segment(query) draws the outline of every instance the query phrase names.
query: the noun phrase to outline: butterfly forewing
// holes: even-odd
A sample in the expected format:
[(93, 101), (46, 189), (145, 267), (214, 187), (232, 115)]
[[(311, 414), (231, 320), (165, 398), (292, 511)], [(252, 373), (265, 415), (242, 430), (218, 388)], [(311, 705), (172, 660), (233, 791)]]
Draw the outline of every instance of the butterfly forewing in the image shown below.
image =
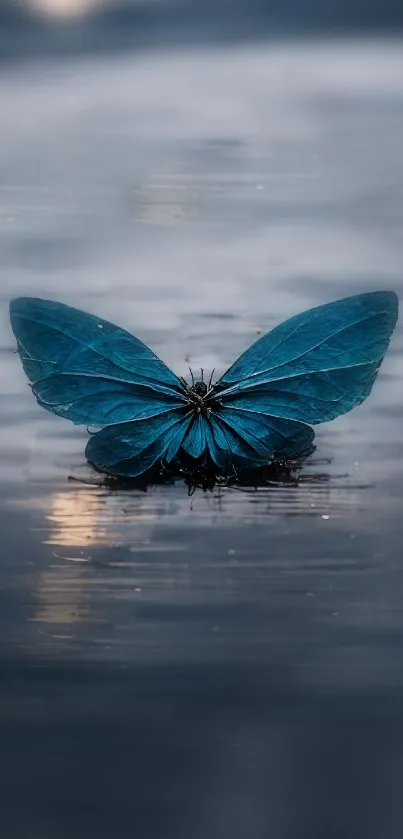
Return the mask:
[(143, 343), (123, 330), (104, 320), (65, 305), (35, 298), (18, 298), (10, 303), (10, 317), (23, 365), (39, 403), (52, 412), (63, 416), (78, 424), (106, 424), (139, 419), (165, 412), (176, 406), (180, 407), (185, 402), (181, 382), (157, 356)]
[(217, 384), (220, 399), (224, 407), (238, 408), (314, 424), (331, 419), (351, 409), (369, 395), (396, 323), (398, 310), (397, 297), (393, 292), (374, 292), (348, 298), (304, 312), (281, 324), (259, 340), (236, 361)]

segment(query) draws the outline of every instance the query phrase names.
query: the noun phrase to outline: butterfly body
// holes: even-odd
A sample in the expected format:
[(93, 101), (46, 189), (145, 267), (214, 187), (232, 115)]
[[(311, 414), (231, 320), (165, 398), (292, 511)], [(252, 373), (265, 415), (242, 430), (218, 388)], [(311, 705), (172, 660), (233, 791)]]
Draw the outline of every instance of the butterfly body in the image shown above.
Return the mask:
[(201, 381), (197, 381), (191, 389), (191, 392), (202, 399), (207, 396), (208, 392), (208, 387), (204, 381), (200, 380)]
[(220, 408), (220, 402), (216, 393), (216, 388), (211, 386), (209, 387), (203, 380), (193, 381), (191, 386), (183, 379), (182, 380), (184, 388), (184, 395), (190, 408), (194, 410), (197, 414), (201, 414), (207, 416), (212, 410), (216, 410)]
[(137, 477), (160, 462), (171, 463), (184, 456), (196, 462), (207, 457), (221, 474), (228, 475), (242, 469), (259, 468), (277, 460), (291, 460), (305, 456), (313, 450), (314, 431), (311, 426), (330, 420), (360, 404), (370, 393), (397, 320), (397, 296), (392, 292), (372, 292), (347, 298), (309, 310), (287, 320), (262, 337), (239, 357), (216, 383), (192, 379), (191, 384), (178, 377), (144, 344), (132, 335), (104, 320), (56, 302), (32, 298), (19, 298), (10, 302), (10, 316), (21, 359), (36, 399), (44, 408), (77, 424), (99, 426), (101, 430), (91, 435), (86, 448), (87, 459), (101, 471), (124, 477)]

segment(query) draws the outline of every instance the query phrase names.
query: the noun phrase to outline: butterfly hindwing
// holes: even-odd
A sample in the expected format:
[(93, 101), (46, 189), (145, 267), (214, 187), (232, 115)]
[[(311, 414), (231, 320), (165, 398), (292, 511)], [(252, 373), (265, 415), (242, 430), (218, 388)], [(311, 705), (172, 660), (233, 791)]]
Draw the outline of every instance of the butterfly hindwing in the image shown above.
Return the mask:
[(211, 412), (206, 427), (206, 436), (208, 452), (214, 464), (225, 474), (236, 474), (237, 469), (249, 469), (258, 468), (267, 464), (270, 458), (270, 452), (268, 447), (256, 446), (252, 435), (243, 437), (239, 434), (239, 430), (224, 421), (221, 412)]
[[(219, 417), (216, 413), (211, 412), (206, 427), (206, 435), (207, 449), (212, 462), (225, 474), (233, 474), (235, 462), (246, 459), (251, 463), (248, 458), (254, 454), (250, 448), (244, 446), (238, 436), (232, 433), (230, 429), (223, 427)], [(249, 454), (245, 454), (245, 447), (246, 449)]]
[(302, 423), (236, 408), (223, 408), (220, 412), (220, 421), (238, 437), (245, 448), (251, 450), (249, 456), (253, 459), (265, 462), (269, 459), (282, 458), (289, 459), (311, 452), (314, 435), (313, 429)]
[(191, 423), (184, 440), (182, 446), (186, 453), (196, 459), (202, 456), (207, 446), (206, 429), (207, 421), (201, 413), (197, 413), (194, 417)]
[(90, 437), (86, 447), (86, 459), (99, 470), (123, 477), (136, 477), (152, 467), (158, 461), (164, 459), (169, 462), (176, 457), (189, 426), (191, 419), (191, 414), (179, 415), (177, 411), (171, 411), (161, 416), (155, 416), (149, 419), (108, 426)]
[(374, 292), (355, 296), (309, 310), (286, 321), (261, 338), (241, 356), (223, 376), (216, 386), (223, 406), (237, 408), (315, 424), (328, 420), (348, 411), (367, 397), (371, 390), (397, 320), (398, 306), (396, 295), (392, 292)]
[(24, 368), (39, 403), (53, 413), (61, 415), (78, 424), (102, 425), (145, 418), (169, 411), (184, 404), (181, 383), (163, 362), (143, 343), (125, 331), (104, 320), (62, 304), (35, 298), (18, 298), (10, 303), (10, 318)]

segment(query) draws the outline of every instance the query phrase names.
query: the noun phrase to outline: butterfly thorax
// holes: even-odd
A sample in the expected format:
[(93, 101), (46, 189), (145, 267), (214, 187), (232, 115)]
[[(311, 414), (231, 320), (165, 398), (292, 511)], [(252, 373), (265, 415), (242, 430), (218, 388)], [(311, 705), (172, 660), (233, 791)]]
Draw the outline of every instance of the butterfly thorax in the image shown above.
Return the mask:
[(213, 397), (214, 388), (209, 388), (204, 381), (196, 381), (191, 387), (187, 387), (186, 394), (190, 404), (194, 408), (197, 413), (206, 413), (218, 406), (217, 402)]
[(194, 385), (191, 390), (195, 393), (195, 395), (199, 396), (202, 398), (206, 396), (208, 391), (208, 387), (206, 383), (203, 381), (196, 381)]

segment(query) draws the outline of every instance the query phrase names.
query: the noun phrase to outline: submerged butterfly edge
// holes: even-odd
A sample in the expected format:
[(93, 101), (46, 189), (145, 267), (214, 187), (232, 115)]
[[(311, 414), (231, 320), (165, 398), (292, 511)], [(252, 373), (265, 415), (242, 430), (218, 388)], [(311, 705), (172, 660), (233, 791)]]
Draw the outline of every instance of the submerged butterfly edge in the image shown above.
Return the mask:
[(75, 423), (102, 427), (87, 441), (86, 458), (98, 471), (126, 478), (137, 478), (160, 463), (173, 464), (182, 458), (196, 466), (208, 460), (220, 475), (231, 476), (244, 470), (261, 469), (271, 463), (301, 459), (313, 450), (314, 431), (310, 426), (330, 420), (351, 409), (369, 396), (398, 318), (398, 301), (395, 292), (382, 291), (360, 294), (310, 309), (280, 324), (259, 339), (241, 355), (216, 383), (189, 382), (175, 375), (143, 342), (107, 321), (60, 303), (36, 298), (18, 298), (10, 302), (10, 317), (21, 360), (38, 402), (50, 412), (66, 417)]

